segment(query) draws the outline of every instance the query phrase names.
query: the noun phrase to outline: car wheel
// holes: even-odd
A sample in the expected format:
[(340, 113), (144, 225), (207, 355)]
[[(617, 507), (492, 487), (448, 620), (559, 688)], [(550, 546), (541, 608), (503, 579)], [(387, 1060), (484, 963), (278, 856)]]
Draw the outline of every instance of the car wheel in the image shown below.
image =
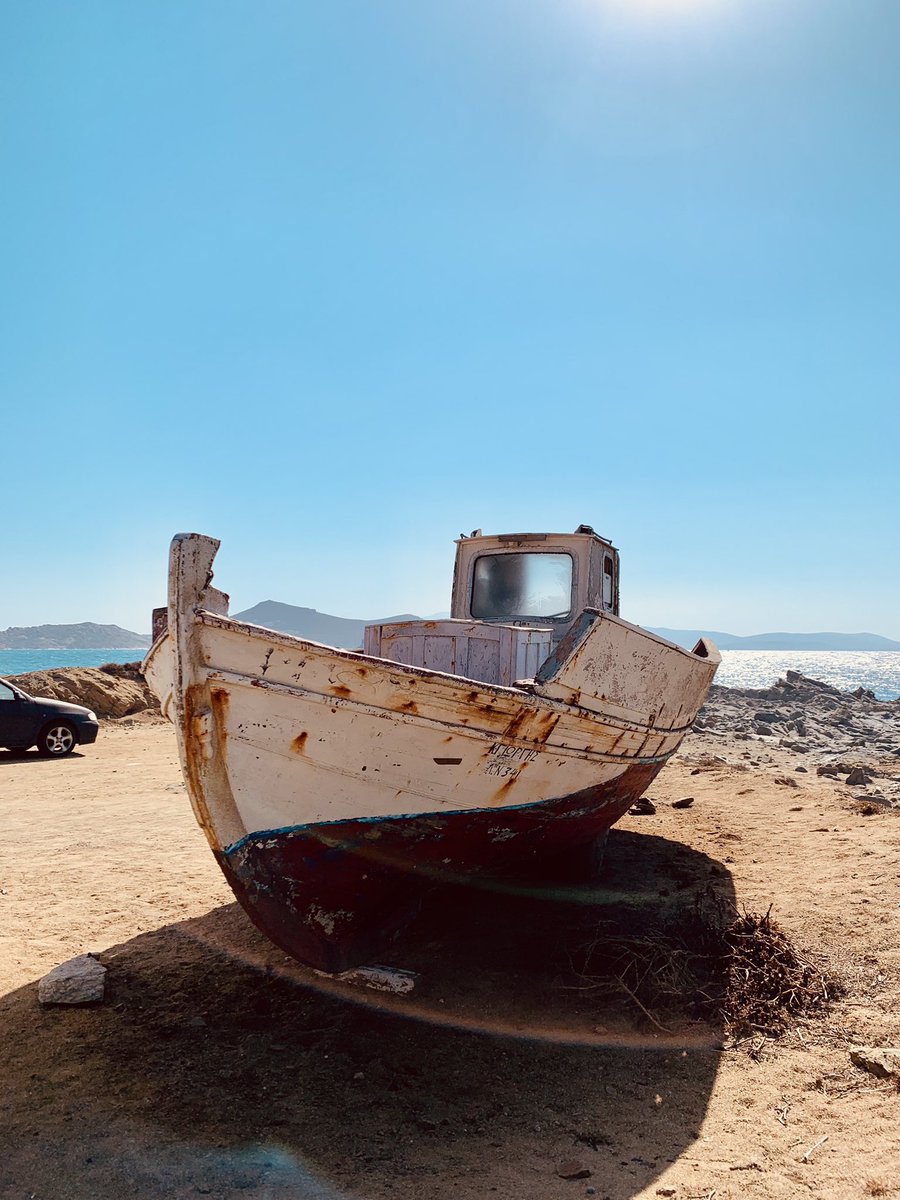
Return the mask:
[(61, 757), (71, 753), (77, 743), (77, 739), (73, 727), (67, 723), (59, 720), (43, 730), (38, 740), (38, 750), (42, 756)]

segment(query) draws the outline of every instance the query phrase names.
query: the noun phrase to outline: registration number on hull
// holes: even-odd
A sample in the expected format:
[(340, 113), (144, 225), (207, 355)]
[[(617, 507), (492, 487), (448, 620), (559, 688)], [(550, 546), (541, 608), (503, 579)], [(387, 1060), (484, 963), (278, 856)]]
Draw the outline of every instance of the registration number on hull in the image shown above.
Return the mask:
[(486, 774), (501, 778), (505, 778), (518, 773), (522, 766), (535, 760), (539, 754), (539, 750), (499, 742), (495, 742), (490, 748), (485, 769)]

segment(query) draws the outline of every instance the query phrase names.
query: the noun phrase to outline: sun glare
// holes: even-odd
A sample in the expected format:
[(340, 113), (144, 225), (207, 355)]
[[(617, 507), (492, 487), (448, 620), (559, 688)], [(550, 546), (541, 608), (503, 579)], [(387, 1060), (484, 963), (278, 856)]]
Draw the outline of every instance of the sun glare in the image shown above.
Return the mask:
[(569, 0), (569, 12), (579, 21), (596, 30), (618, 31), (627, 36), (649, 37), (666, 36), (679, 30), (711, 31), (734, 16), (740, 0)]
[(584, 0), (583, 7), (589, 7), (596, 11), (601, 7), (621, 18), (629, 16), (646, 22), (663, 20), (676, 17), (699, 17), (719, 11), (730, 5), (731, 0), (599, 0)]
[(721, 0), (615, 0), (617, 7), (629, 9), (647, 13), (658, 13), (662, 14), (683, 11), (701, 11), (721, 7)]

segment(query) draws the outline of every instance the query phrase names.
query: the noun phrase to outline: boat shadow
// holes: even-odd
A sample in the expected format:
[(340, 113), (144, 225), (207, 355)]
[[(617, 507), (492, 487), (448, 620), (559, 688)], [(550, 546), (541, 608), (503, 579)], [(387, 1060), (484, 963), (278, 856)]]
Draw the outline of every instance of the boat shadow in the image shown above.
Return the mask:
[[(733, 902), (732, 880), (723, 865), (666, 838), (613, 830), (603, 888), (531, 886), (498, 890), (443, 889), (434, 894), (388, 959), (420, 974), (411, 996), (384, 996), (313, 975), (267, 943), (235, 904), (150, 932), (98, 954), (108, 968), (106, 1002), (91, 1009), (38, 1008), (34, 983), (0, 1000), (0, 1036), (10, 1049), (6, 1066), (6, 1156), (0, 1168), (0, 1193), (13, 1182), (26, 1193), (104, 1199), (123, 1195), (293, 1198), (486, 1196), (494, 1190), (526, 1199), (590, 1194), (624, 1200), (651, 1184), (697, 1138), (716, 1075), (722, 1030), (714, 1019), (698, 1017), (686, 995), (684, 1008), (644, 1013), (616, 983), (584, 968), (600, 929), (616, 938), (673, 927), (670, 919), (712, 888), (723, 903)], [(589, 1173), (581, 1183), (559, 1178), (566, 1159)]]

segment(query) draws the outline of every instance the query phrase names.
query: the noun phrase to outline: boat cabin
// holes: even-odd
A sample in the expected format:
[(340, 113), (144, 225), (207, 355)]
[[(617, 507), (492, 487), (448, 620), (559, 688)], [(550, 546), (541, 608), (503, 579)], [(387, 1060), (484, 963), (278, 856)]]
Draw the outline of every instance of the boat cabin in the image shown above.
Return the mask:
[(366, 627), (365, 652), (376, 657), (507, 686), (519, 680), (531, 679), (585, 608), (619, 614), (619, 555), (615, 547), (584, 524), (571, 534), (530, 533), (483, 535), (480, 530), (458, 538), (450, 620), (405, 622)]
[(585, 524), (572, 534), (523, 533), (486, 536), (479, 530), (458, 539), (451, 612), (453, 619), (494, 621), (551, 627), (554, 642), (558, 642), (581, 611), (589, 607), (619, 614), (618, 551)]

